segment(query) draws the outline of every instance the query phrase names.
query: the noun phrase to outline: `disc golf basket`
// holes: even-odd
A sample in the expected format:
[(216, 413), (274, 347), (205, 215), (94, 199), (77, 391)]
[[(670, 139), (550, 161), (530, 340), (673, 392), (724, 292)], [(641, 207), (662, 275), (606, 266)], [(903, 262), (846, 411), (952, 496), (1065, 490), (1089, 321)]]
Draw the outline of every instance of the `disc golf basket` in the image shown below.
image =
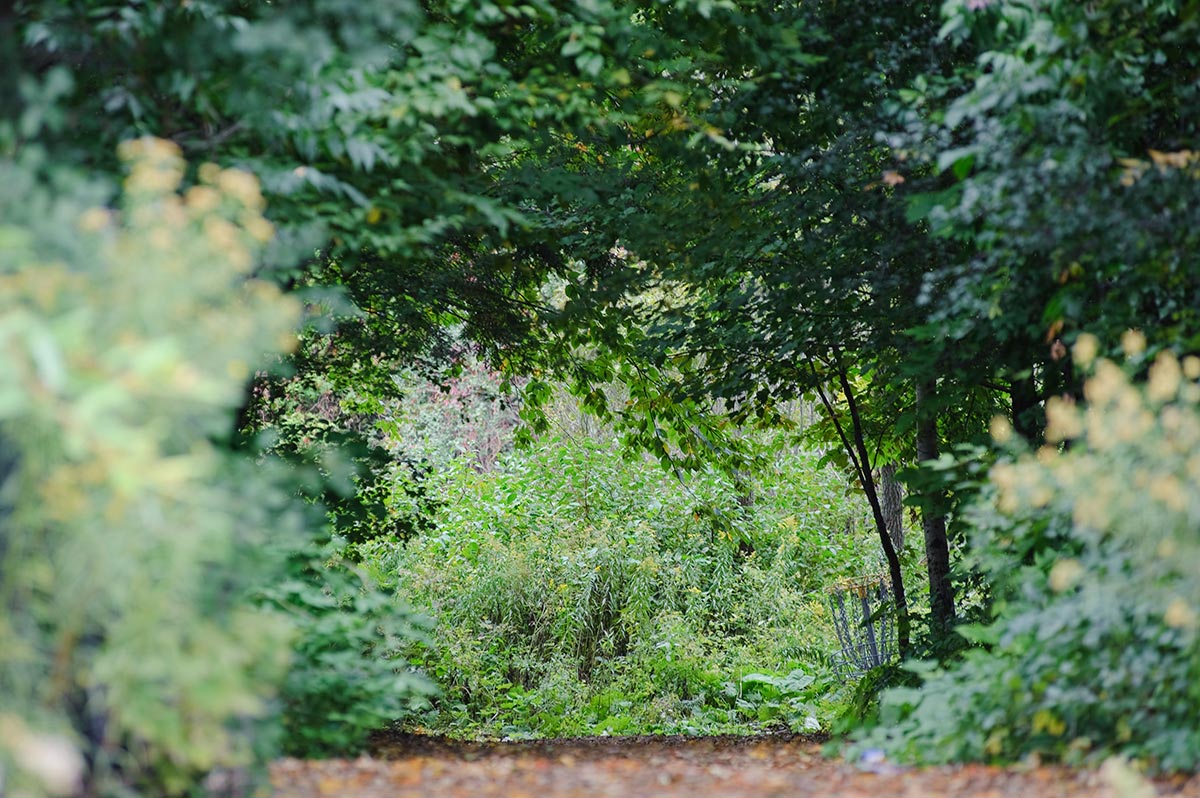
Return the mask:
[(890, 661), (896, 654), (895, 622), (890, 589), (886, 577), (878, 575), (840, 581), (828, 589), (828, 600), (841, 651), (833, 656), (833, 663), (838, 676), (844, 680), (858, 677), (869, 670)]

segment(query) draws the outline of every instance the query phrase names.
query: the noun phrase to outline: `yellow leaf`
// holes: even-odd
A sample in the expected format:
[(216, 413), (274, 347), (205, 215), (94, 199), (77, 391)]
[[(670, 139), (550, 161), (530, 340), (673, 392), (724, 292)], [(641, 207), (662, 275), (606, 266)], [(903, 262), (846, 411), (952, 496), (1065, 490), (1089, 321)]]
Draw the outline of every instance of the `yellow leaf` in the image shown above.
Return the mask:
[(1044, 731), (1053, 736), (1061, 736), (1066, 729), (1066, 724), (1062, 720), (1058, 718), (1048, 709), (1040, 709), (1034, 716), (1032, 722), (1032, 729), (1034, 733)]

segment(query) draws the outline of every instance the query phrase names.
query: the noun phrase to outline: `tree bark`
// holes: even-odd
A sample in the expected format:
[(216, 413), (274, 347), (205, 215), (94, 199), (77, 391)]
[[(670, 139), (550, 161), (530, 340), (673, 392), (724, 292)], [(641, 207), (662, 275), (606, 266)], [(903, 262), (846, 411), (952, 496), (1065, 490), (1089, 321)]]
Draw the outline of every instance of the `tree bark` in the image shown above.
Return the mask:
[(903, 524), (903, 489), (896, 477), (898, 466), (894, 463), (889, 463), (879, 468), (879, 481), (881, 505), (886, 524), (895, 550), (899, 552), (903, 550), (905, 542)]
[[(945, 496), (928, 496), (922, 516), (922, 520), (931, 603), (931, 632), (935, 643), (944, 640), (955, 622), (954, 592), (950, 572), (949, 550), (945, 516), (939, 508), (944, 506)], [(940, 446), (937, 425), (937, 417), (929, 405), (935, 386), (929, 383), (916, 385), (917, 423), (917, 456), (919, 463), (938, 459)]]

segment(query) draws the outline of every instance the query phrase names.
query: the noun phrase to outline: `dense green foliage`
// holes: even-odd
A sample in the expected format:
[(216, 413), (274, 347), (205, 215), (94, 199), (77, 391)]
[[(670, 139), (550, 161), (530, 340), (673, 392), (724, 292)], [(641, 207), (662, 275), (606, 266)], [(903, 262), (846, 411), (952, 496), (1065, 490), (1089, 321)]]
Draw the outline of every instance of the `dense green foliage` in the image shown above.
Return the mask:
[(293, 663), (280, 689), (282, 738), (280, 747), (285, 754), (314, 757), (354, 753), (364, 748), (368, 734), (424, 707), (437, 688), (397, 655), (399, 647), (424, 638), (426, 621), (396, 601), (393, 591), (382, 589), (357, 566), (345, 559), (346, 542), (335, 539), (315, 557), (305, 548), (293, 555), (291, 577), (267, 587), (260, 598), (288, 615), (297, 629)]
[[(947, 178), (940, 191), (913, 198), (908, 213), (926, 220), (936, 236), (964, 241), (965, 249), (940, 275), (946, 302), (929, 317), (947, 343), (992, 360), (998, 350), (1013, 370), (1039, 370), (1036, 400), (1078, 388), (1065, 352), (1049, 347), (1057, 336), (1069, 343), (1081, 332), (1091, 332), (1112, 348), (1127, 329), (1139, 329), (1155, 343), (1187, 352), (1197, 347), (1195, 301), (1200, 284), (1189, 254), (1196, 246), (1197, 183), (1192, 152), (1200, 126), (1195, 110), (1200, 59), (1193, 44), (1200, 33), (1200, 10), (1194, 2), (1111, 1), (1098, 3), (1038, 2), (948, 4), (942, 35), (971, 57), (952, 81), (915, 85), (904, 120), (914, 128), (894, 140), (914, 160), (932, 159)], [(1018, 415), (1014, 422), (1021, 431), (1037, 430), (1041, 422)]]
[[(440, 728), (522, 731), (718, 727), (757, 714), (802, 723), (821, 682), (795, 670), (829, 642), (809, 597), (865, 556), (837, 544), (841, 520), (812, 515), (846, 500), (821, 469), (785, 446), (761, 452), (762, 427), (789, 428), (794, 399), (820, 410), (806, 437), (862, 489), (892, 588), (902, 651), (943, 657), (924, 688), (885, 697), (880, 740), (916, 759), (1131, 753), (1163, 768), (1195, 765), (1195, 597), (1159, 548), (1194, 554), (1186, 453), (1152, 448), (1193, 423), (1161, 385), (1173, 352), (1188, 380), (1200, 338), (1199, 2), (1195, 0), (947, 0), (940, 8), (882, 0), (488, 0), (117, 3), (110, 0), (25, 0), (0, 7), (0, 357), (6, 372), (0, 391), (0, 751), (21, 782), (64, 793), (67, 777), (177, 795), (204, 769), (240, 763), (259, 720), (279, 709), (291, 752), (353, 751), (369, 728), (425, 706), (431, 688), (403, 659), (416, 656), (446, 691), (427, 711)], [(925, 546), (896, 551), (876, 484), (881, 466), (900, 466)], [(1133, 381), (1148, 380), (1149, 410), (1125, 387), (1103, 396), (1084, 390), (1082, 367), (1124, 337)], [(607, 432), (602, 443), (547, 438), (559, 389), (568, 389)], [(1041, 453), (1039, 463), (983, 469), (1005, 450), (988, 440), (989, 423)], [(611, 453), (615, 440), (666, 465), (666, 477)], [(410, 595), (436, 618), (428, 633), (391, 591)], [(507, 451), (518, 405), (532, 450)], [(1085, 431), (1069, 430), (1067, 403), (1092, 404)], [(925, 567), (930, 601), (908, 598), (916, 567)], [(1087, 515), (1095, 494), (1125, 503), (1108, 515)], [(520, 402), (495, 386), (494, 370), (523, 393)], [(1058, 461), (1092, 475), (1068, 480)], [(1104, 365), (1092, 385), (1116, 384)]]
[[(800, 694), (799, 676), (806, 673), (805, 689), (820, 675), (822, 692), (833, 686), (827, 661), (837, 648), (826, 606), (826, 587), (835, 579), (877, 567), (868, 540), (846, 534), (848, 521), (861, 515), (861, 507), (846, 494), (843, 477), (799, 452), (781, 453), (752, 485), (738, 485), (717, 473), (692, 474), (683, 483), (642, 458), (622, 458), (608, 440), (554, 437), (504, 458), (495, 471), (480, 473), (462, 459), (438, 476), (436, 491), (447, 499), (430, 532), (404, 545), (376, 545), (369, 560), (396, 579), (398, 590), (437, 619), (432, 642), (421, 646), (417, 659), (445, 691), (421, 725), (463, 733), (563, 735), (638, 731), (693, 732), (741, 729), (760, 721), (779, 721), (810, 730), (818, 726), (817, 689)], [(754, 671), (793, 676), (791, 705), (764, 703), (774, 682), (764, 675), (751, 685), (740, 683)], [(739, 502), (739, 491), (753, 491), (753, 502)]]
[[(1065, 453), (1049, 448), (997, 465), (987, 496), (972, 513), (979, 561), (1004, 598), (994, 623), (963, 631), (988, 646), (968, 652), (964, 660), (950, 670), (928, 673), (922, 690), (898, 690), (885, 695), (884, 726), (869, 739), (918, 760), (935, 762), (987, 758), (1013, 759), (1035, 752), (1078, 762), (1115, 751), (1173, 771), (1193, 768), (1200, 745), (1200, 649), (1195, 570), (1200, 563), (1196, 535), (1200, 432), (1200, 359), (1156, 358), (1144, 393), (1131, 385), (1121, 367), (1103, 360), (1084, 390), (1090, 405), (1083, 412), (1058, 400), (1047, 407), (1050, 439), (1074, 443)], [(1098, 344), (1088, 336), (1076, 346), (1076, 358), (1090, 363)], [(1012, 432), (1002, 425), (997, 431), (1003, 438)]]

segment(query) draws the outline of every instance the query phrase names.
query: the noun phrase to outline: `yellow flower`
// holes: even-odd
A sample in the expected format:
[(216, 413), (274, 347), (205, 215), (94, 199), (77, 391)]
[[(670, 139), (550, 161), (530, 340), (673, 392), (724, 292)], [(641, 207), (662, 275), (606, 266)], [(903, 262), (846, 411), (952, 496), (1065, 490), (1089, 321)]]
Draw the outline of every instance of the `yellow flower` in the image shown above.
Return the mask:
[(1160, 414), (1160, 422), (1163, 429), (1169, 437), (1173, 438), (1189, 431), (1188, 419), (1178, 407), (1173, 406), (1164, 408)]
[(1008, 419), (1000, 415), (996, 415), (991, 420), (989, 427), (990, 434), (994, 442), (1002, 445), (1006, 443), (1012, 438), (1013, 432), (1013, 428)]
[(218, 208), (220, 201), (220, 194), (210, 186), (194, 186), (187, 191), (186, 200), (189, 207), (196, 213), (206, 213)]
[(168, 230), (161, 227), (155, 227), (147, 235), (150, 244), (155, 248), (159, 250), (170, 250), (175, 244), (175, 239)]
[(296, 350), (299, 344), (299, 338), (292, 332), (288, 331), (280, 334), (276, 340), (276, 346), (281, 352), (290, 353)]
[(1100, 451), (1110, 448), (1115, 441), (1106, 419), (1103, 414), (1093, 409), (1086, 415), (1087, 442), (1091, 448)]
[(221, 170), (217, 178), (217, 184), (224, 193), (236, 199), (248, 208), (259, 210), (265, 205), (260, 191), (258, 180), (250, 173), (234, 169)]
[(78, 225), (81, 230), (85, 232), (98, 232), (108, 226), (110, 222), (111, 216), (110, 212), (106, 209), (102, 208), (91, 208), (84, 212), (80, 217), (78, 221)]
[(1038, 448), (1036, 455), (1037, 461), (1044, 466), (1049, 466), (1053, 465), (1058, 457), (1059, 453), (1057, 448), (1049, 445), (1045, 445)]
[(266, 243), (274, 236), (275, 230), (273, 225), (261, 216), (256, 215), (243, 218), (243, 224), (248, 233), (256, 240), (262, 243)]
[(1077, 500), (1074, 505), (1072, 512), (1072, 520), (1075, 525), (1082, 528), (1101, 529), (1107, 525), (1109, 517), (1106, 507), (1101, 502), (1093, 500)]
[(1186, 509), (1187, 501), (1186, 493), (1181, 482), (1173, 475), (1167, 475), (1153, 481), (1150, 486), (1150, 492), (1152, 497), (1160, 501), (1176, 512), (1181, 512)]
[(995, 484), (1002, 490), (1008, 490), (1013, 488), (1016, 483), (1016, 469), (1012, 464), (1001, 462), (994, 466), (990, 475), (991, 481)]
[(1182, 370), (1179, 363), (1170, 352), (1162, 352), (1156, 359), (1149, 371), (1149, 378), (1147, 386), (1147, 395), (1151, 401), (1162, 403), (1173, 400), (1176, 396), (1182, 379)]
[(249, 375), (249, 369), (248, 365), (245, 361), (238, 359), (234, 359), (227, 362), (226, 366), (226, 370), (230, 377), (238, 381), (244, 381)]
[(223, 254), (231, 255), (237, 250), (241, 249), (237, 228), (225, 219), (214, 217), (209, 217), (204, 220), (204, 231), (208, 240)]
[(1099, 341), (1097, 337), (1089, 333), (1084, 333), (1078, 337), (1073, 348), (1073, 356), (1076, 362), (1084, 367), (1088, 367), (1093, 363), (1099, 351)]
[(1200, 482), (1200, 455), (1192, 455), (1186, 462), (1187, 471), (1189, 476), (1193, 481)]
[(1058, 718), (1048, 709), (1040, 709), (1034, 715), (1032, 722), (1032, 730), (1035, 734), (1044, 731), (1053, 736), (1060, 736), (1065, 732), (1066, 728), (1065, 722)]
[(1133, 357), (1144, 352), (1147, 344), (1146, 336), (1139, 330), (1132, 329), (1128, 329), (1122, 336), (1121, 342), (1122, 348), (1127, 357)]
[(1046, 404), (1047, 427), (1045, 433), (1046, 440), (1055, 443), (1078, 437), (1083, 432), (1083, 427), (1079, 412), (1073, 403), (1056, 396), (1050, 398)]
[(198, 176), (201, 181), (208, 184), (215, 184), (217, 181), (221, 172), (220, 167), (215, 164), (207, 161), (198, 168)]
[(1182, 366), (1184, 374), (1188, 379), (1193, 380), (1200, 378), (1200, 357), (1189, 355), (1183, 359)]
[(1050, 587), (1056, 592), (1063, 592), (1075, 586), (1083, 575), (1084, 569), (1077, 559), (1066, 558), (1058, 561), (1052, 566), (1049, 576)]
[(1119, 440), (1126, 443), (1131, 443), (1140, 440), (1153, 429), (1155, 421), (1153, 414), (1143, 408), (1138, 407), (1127, 410), (1118, 415), (1114, 427), (1114, 431)]
[(182, 166), (178, 164), (174, 165), (166, 164), (158, 166), (139, 162), (131, 171), (124, 184), (127, 191), (134, 193), (144, 193), (159, 194), (174, 190), (178, 186), (182, 173)]
[(1175, 597), (1169, 604), (1163, 616), (1166, 624), (1174, 628), (1189, 629), (1195, 628), (1197, 621), (1196, 611), (1182, 597)]
[(1031, 507), (1038, 508), (1044, 507), (1048, 505), (1054, 497), (1054, 492), (1048, 487), (1044, 485), (1039, 485), (1033, 491), (1029, 498), (1029, 503)]
[(175, 161), (182, 158), (182, 152), (179, 146), (172, 141), (147, 136), (137, 139), (124, 141), (119, 144), (117, 151), (120, 158), (126, 161), (140, 160), (151, 161)]
[(1189, 150), (1184, 150), (1168, 152), (1160, 151), (1153, 149), (1149, 149), (1148, 152), (1151, 157), (1152, 162), (1161, 170), (1170, 169), (1184, 169), (1194, 160), (1196, 154)]
[(1108, 403), (1126, 383), (1125, 375), (1120, 368), (1110, 361), (1104, 359), (1098, 363), (1095, 375), (1085, 383), (1085, 396), (1092, 403), (1096, 405), (1103, 405)]

